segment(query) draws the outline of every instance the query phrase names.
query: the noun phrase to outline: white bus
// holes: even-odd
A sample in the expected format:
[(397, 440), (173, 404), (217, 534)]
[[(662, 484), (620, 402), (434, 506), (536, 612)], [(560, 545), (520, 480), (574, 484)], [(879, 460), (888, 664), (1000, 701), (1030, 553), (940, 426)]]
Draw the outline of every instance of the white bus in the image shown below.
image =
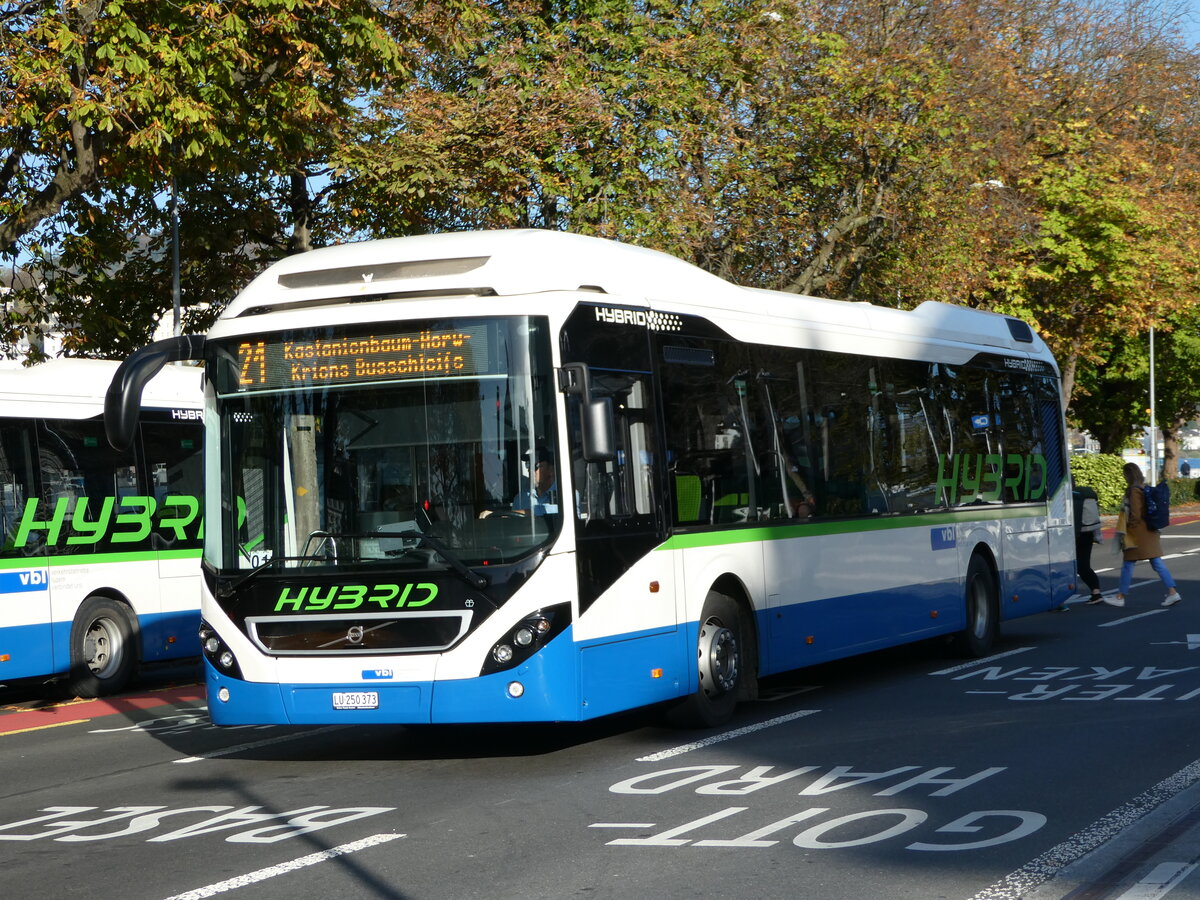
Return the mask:
[(1075, 563), (1057, 366), (1040, 338), (1017, 319), (935, 303), (907, 311), (741, 288), (659, 252), (566, 233), (515, 231), (419, 236), (328, 248), (288, 258), (267, 269), (229, 305), (207, 336), (155, 343), (128, 359), (107, 411), (111, 441), (123, 445), (136, 419), (138, 385), (171, 358), (204, 358), (206, 365), (206, 509), (202, 640), (211, 716), (217, 724), (368, 722), (401, 723), (579, 721), (649, 704), (671, 704), (679, 721), (713, 725), (727, 718), (740, 698), (754, 698), (760, 676), (938, 635), (954, 636), (967, 653), (987, 653), (1001, 620), (1058, 607), (1072, 592)]
[(0, 683), (35, 677), (66, 677), (77, 694), (90, 697), (121, 690), (142, 664), (199, 655), (197, 630), (199, 624), (203, 415), (200, 369), (169, 368), (148, 385), (140, 424), (127, 451), (115, 453), (104, 437), (104, 394), (117, 369), (117, 362), (58, 358), (29, 369), (11, 363), (0, 367), (0, 613)]

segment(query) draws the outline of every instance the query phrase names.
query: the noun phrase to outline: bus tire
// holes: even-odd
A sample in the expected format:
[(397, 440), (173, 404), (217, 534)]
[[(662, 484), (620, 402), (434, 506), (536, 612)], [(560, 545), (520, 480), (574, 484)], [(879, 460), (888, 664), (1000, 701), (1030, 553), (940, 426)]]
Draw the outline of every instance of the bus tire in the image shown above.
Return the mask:
[(966, 623), (965, 629), (954, 636), (953, 648), (959, 655), (978, 658), (986, 655), (990, 652), (999, 630), (999, 606), (996, 576), (991, 566), (980, 554), (975, 554), (971, 559), (964, 584)]
[(738, 606), (731, 597), (711, 590), (705, 601), (700, 619), (696, 652), (698, 690), (673, 707), (668, 714), (668, 721), (677, 727), (710, 728), (724, 723), (733, 715), (745, 676), (744, 643)]
[(126, 686), (133, 676), (137, 661), (137, 646), (134, 622), (128, 607), (123, 603), (104, 597), (94, 596), (84, 600), (75, 617), (71, 628), (69, 684), (78, 697), (91, 698), (118, 692)]

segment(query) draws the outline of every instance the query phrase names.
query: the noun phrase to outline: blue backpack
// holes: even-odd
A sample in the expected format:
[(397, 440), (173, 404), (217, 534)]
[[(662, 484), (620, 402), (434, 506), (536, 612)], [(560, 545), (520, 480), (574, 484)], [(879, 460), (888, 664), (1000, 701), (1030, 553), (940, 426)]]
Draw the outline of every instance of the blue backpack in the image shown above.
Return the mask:
[(1159, 531), (1169, 525), (1169, 512), (1170, 490), (1169, 484), (1164, 480), (1153, 486), (1144, 486), (1145, 508), (1145, 521), (1148, 528), (1153, 531)]

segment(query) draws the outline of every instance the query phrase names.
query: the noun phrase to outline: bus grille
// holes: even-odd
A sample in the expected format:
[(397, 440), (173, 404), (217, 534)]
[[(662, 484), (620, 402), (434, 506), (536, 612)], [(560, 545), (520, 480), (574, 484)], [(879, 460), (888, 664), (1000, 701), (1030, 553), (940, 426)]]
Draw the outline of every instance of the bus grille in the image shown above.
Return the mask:
[(427, 652), (445, 650), (457, 643), (469, 630), (472, 611), (457, 612), (440, 611), (364, 614), (356, 616), (324, 616), (250, 617), (246, 619), (249, 636), (265, 652), (272, 655), (344, 655), (401, 652)]

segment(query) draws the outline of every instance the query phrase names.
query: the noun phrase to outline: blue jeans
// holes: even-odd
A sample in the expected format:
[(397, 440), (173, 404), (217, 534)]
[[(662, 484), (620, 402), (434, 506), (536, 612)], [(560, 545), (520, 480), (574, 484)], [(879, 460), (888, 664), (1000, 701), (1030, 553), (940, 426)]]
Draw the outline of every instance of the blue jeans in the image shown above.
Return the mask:
[[(1148, 561), (1152, 568), (1168, 589), (1168, 592), (1176, 587), (1174, 579), (1161, 558), (1153, 558)], [(1121, 572), (1119, 590), (1122, 595), (1128, 595), (1131, 585), (1133, 569), (1136, 561), (1124, 561)]]

